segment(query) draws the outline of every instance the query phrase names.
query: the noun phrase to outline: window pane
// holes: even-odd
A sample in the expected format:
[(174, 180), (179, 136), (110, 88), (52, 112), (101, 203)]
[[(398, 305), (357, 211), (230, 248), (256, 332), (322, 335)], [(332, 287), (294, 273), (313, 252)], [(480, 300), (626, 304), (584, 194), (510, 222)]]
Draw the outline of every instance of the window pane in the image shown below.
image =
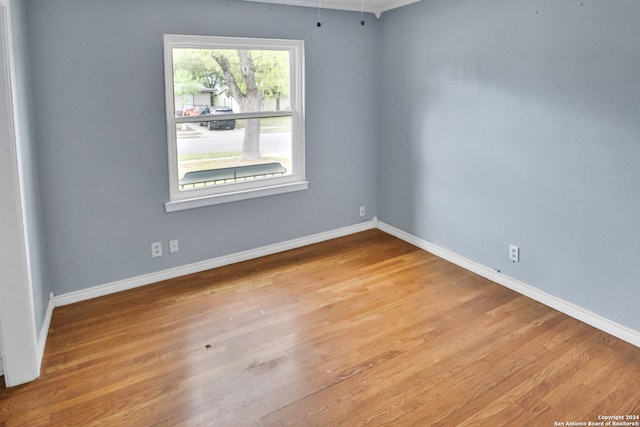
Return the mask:
[(165, 204), (166, 212), (306, 189), (304, 149), (304, 44), (302, 40), (175, 35), (164, 34), (164, 65), (170, 187), (170, 201)]
[(292, 117), (286, 116), (257, 119), (227, 120), (204, 120), (199, 123), (180, 123), (176, 126), (179, 190), (183, 191), (208, 186), (213, 186), (292, 175)]
[(291, 110), (290, 99), (290, 65), (289, 50), (257, 50), (194, 48), (172, 48), (173, 70), (174, 104), (176, 117), (200, 115), (209, 113), (212, 106), (224, 106), (237, 113), (268, 111), (287, 111)]

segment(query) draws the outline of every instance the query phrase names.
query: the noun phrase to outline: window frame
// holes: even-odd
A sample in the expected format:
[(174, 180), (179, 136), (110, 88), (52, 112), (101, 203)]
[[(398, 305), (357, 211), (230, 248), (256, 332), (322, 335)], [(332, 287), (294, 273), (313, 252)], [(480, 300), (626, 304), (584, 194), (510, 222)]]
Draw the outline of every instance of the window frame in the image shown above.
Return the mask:
[[(186, 35), (164, 34), (164, 48), (165, 99), (168, 155), (169, 189), (170, 200), (165, 203), (165, 210), (169, 212), (295, 191), (305, 190), (309, 187), (305, 177), (305, 161), (304, 76), (304, 40), (298, 40)], [(282, 117), (291, 117), (292, 161), (292, 174), (276, 177), (195, 188), (181, 191), (179, 185), (176, 125), (182, 123), (199, 122), (203, 118), (196, 116), (176, 117), (173, 77), (173, 48), (237, 49), (256, 50), (285, 50), (289, 52), (290, 82), (290, 109), (286, 111), (265, 111), (244, 113), (216, 114), (216, 120)]]

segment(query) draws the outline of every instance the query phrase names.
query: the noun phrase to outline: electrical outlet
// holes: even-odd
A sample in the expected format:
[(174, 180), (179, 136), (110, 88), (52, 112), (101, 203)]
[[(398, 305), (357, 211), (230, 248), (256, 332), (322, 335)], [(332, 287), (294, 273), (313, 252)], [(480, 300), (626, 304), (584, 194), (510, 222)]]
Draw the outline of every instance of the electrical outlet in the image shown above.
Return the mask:
[(513, 262), (519, 262), (519, 247), (514, 245), (509, 245), (509, 259)]
[(169, 252), (173, 254), (173, 253), (177, 253), (179, 250), (179, 244), (177, 239), (175, 239), (169, 241)]
[(152, 258), (161, 257), (163, 253), (162, 248), (162, 242), (155, 242), (151, 244), (151, 254)]
[(364, 206), (360, 206), (359, 211), (359, 215), (360, 217), (364, 217), (366, 213), (366, 206), (362, 205)]

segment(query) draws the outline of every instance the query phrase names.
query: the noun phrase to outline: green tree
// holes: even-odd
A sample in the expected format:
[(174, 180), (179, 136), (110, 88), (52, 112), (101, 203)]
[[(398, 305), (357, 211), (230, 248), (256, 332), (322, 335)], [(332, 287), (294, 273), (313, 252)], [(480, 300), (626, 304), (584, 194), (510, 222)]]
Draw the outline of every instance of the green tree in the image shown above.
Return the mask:
[(210, 49), (176, 49), (174, 52), (174, 69), (180, 72), (184, 70), (190, 74), (193, 80), (212, 90), (210, 103), (213, 105), (215, 100), (215, 96), (219, 95), (224, 89), (224, 84), (222, 80), (222, 74), (210, 54)]
[[(237, 64), (232, 64), (228, 56), (222, 51), (212, 51), (211, 56), (218, 64), (222, 71), (226, 83), (231, 94), (238, 104), (241, 112), (252, 112), (259, 111), (263, 98), (263, 94), (259, 89), (256, 83), (256, 69), (250, 52), (245, 50), (237, 50)], [(260, 158), (260, 151), (259, 147), (260, 137), (260, 119), (248, 119), (245, 128), (242, 152), (242, 159), (247, 160), (255, 160)]]
[(200, 92), (201, 85), (197, 81), (193, 79), (192, 75), (186, 70), (179, 70), (176, 72), (174, 72), (174, 95), (181, 95), (181, 109), (184, 115), (184, 100), (185, 96), (192, 96)]
[(289, 95), (289, 75), (288, 71), (289, 63), (289, 57), (287, 52), (281, 51), (261, 51), (253, 53), (257, 64), (259, 81), (258, 86), (266, 96), (273, 96), (276, 100), (276, 111), (281, 111), (280, 98)]
[[(280, 110), (280, 98), (289, 95), (289, 55), (286, 51), (219, 49), (174, 49), (174, 83), (180, 84), (180, 91), (190, 91), (193, 87), (190, 83), (195, 82), (213, 90), (212, 105), (214, 96), (224, 93), (233, 98), (238, 105), (240, 112), (259, 112), (264, 99), (268, 97), (276, 97), (276, 111)], [(260, 119), (247, 119), (244, 136), (242, 158), (246, 160), (260, 159)]]
[[(288, 61), (288, 53), (283, 51), (216, 50), (211, 50), (211, 56), (221, 69), (224, 82), (230, 93), (238, 104), (241, 112), (255, 112), (260, 111), (265, 95), (275, 95), (278, 110), (280, 97), (288, 95), (289, 80)], [(260, 119), (248, 119), (245, 130), (242, 153), (242, 158), (248, 160), (260, 159)]]

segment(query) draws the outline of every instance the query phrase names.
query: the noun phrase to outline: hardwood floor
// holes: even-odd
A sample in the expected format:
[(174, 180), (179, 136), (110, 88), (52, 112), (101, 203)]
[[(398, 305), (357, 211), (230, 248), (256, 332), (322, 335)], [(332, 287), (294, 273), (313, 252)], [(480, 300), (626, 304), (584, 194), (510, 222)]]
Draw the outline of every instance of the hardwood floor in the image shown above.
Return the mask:
[(0, 391), (0, 426), (28, 425), (119, 426), (174, 425), (254, 426), (384, 425), (447, 426), (551, 426), (574, 421), (597, 422), (599, 415), (640, 415), (640, 349), (557, 312), (381, 232), (373, 230), (303, 248), (59, 308), (54, 311), (41, 377), (33, 383)]

